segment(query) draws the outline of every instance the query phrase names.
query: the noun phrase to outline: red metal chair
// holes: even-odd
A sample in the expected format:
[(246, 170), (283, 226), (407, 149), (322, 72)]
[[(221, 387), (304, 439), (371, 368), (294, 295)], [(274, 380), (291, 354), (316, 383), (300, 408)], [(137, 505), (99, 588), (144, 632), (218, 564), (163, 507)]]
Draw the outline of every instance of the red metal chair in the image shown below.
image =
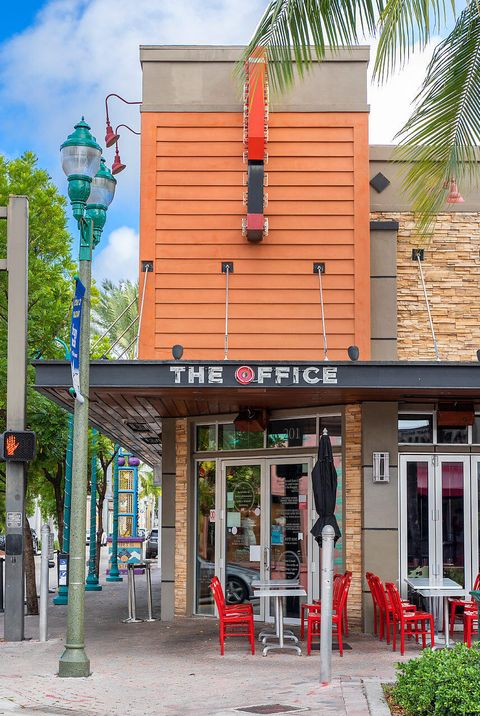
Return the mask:
[[(390, 644), (391, 627), (393, 624), (393, 606), (382, 582), (378, 576), (371, 573), (370, 584), (373, 589), (374, 599), (377, 603), (379, 620), (379, 639), (382, 640), (386, 634), (386, 643)], [(411, 613), (416, 611), (416, 607), (406, 601), (401, 600), (403, 610)]]
[(368, 571), (365, 576), (372, 597), (373, 607), (374, 631), (375, 637), (379, 631), (378, 626), (378, 622), (380, 618), (380, 610), (376, 593), (375, 585), (373, 582), (374, 574)]
[(252, 655), (256, 654), (255, 653), (254, 624), (253, 617), (253, 613), (249, 613), (245, 611), (239, 612), (226, 608), (223, 592), (220, 583), (213, 578), (210, 585), (217, 608), (220, 622), (219, 636), (220, 644), (220, 652), (223, 657), (224, 653), (224, 645), (226, 637), (247, 637), (250, 643)]
[(473, 609), (465, 608), (463, 613), (464, 633), (464, 642), (470, 649), (472, 636), (478, 634), (478, 612), (476, 603), (474, 603), (475, 608)]
[(401, 655), (404, 654), (405, 635), (410, 636), (415, 635), (418, 642), (418, 636), (422, 636), (422, 648), (426, 648), (426, 635), (430, 631), (431, 646), (434, 647), (434, 625), (433, 614), (419, 611), (408, 611), (403, 608), (399, 593), (395, 584), (391, 582), (387, 582), (385, 586), (393, 609), (393, 650), (396, 651), (396, 644), (397, 626), (400, 626), (400, 645)]
[[(461, 608), (465, 611), (471, 611), (472, 609), (476, 610), (476, 604), (473, 600), (465, 599), (460, 599), (453, 597), (448, 599), (450, 606), (450, 635), (453, 635), (454, 628), (457, 609)], [(474, 583), (473, 590), (480, 590), (480, 572), (476, 578)]]
[(226, 601), (221, 583), (218, 577), (214, 576), (211, 580), (211, 583), (215, 583), (216, 587), (218, 590), (220, 597), (224, 604), (225, 609), (227, 612), (244, 613), (253, 614), (253, 607), (250, 602), (242, 604), (229, 605)]
[[(339, 646), (339, 653), (343, 657), (343, 616), (351, 578), (347, 575), (343, 575), (339, 581), (340, 582), (338, 599), (336, 609), (332, 616), (332, 627), (335, 627)], [(308, 613), (307, 640), (307, 655), (310, 655), (311, 651), (312, 638), (315, 636), (320, 636), (321, 620), (321, 611), (311, 611)]]
[[(312, 604), (304, 603), (301, 606), (301, 619), (300, 638), (304, 640), (304, 630), (305, 622), (310, 612), (321, 612), (321, 600), (314, 600)], [(333, 609), (336, 609), (336, 605), (338, 600), (338, 591), (343, 575), (335, 574), (333, 584)]]

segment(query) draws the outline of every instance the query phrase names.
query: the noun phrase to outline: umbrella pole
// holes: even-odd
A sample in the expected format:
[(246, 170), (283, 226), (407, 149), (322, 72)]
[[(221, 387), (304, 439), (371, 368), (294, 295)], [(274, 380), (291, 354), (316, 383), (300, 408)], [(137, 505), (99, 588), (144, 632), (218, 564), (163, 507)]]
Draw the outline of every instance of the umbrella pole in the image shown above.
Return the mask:
[(332, 633), (332, 613), (333, 591), (333, 573), (334, 539), (335, 533), (332, 526), (326, 525), (322, 531), (322, 557), (321, 580), (321, 623), (320, 646), (320, 680), (322, 685), (328, 685), (331, 680)]

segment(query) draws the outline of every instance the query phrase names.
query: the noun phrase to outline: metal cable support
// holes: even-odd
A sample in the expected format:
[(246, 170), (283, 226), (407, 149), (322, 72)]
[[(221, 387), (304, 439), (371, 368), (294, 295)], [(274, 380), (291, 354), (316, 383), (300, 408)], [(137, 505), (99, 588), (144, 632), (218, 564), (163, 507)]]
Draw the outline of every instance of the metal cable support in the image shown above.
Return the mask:
[(425, 300), (428, 316), (432, 337), (436, 359), (438, 361), (440, 361), (440, 357), (434, 327), (430, 309), (429, 303), (423, 272), (420, 256), (417, 253), (417, 259)]
[[(128, 331), (135, 323), (138, 319), (138, 314), (129, 324), (122, 333), (117, 339), (110, 347), (108, 352), (111, 352), (114, 347), (118, 344), (123, 337)], [(135, 337), (131, 343), (130, 342), (129, 348), (132, 346), (136, 339), (136, 335)]]
[(229, 268), (228, 263), (225, 268), (226, 280), (226, 291), (225, 314), (225, 327), (224, 350), (224, 360), (228, 360), (228, 331), (229, 309)]
[(97, 345), (110, 331), (116, 324), (125, 314), (138, 299), (136, 296), (130, 303), (114, 321), (107, 329), (94, 343), (91, 347), (92, 351)]
[(324, 360), (328, 362), (328, 354), (327, 341), (325, 320), (324, 307), (323, 294), (322, 277), (322, 273), (320, 265), (318, 268), (319, 284), (319, 288), (321, 311), (323, 338)]
[(143, 311), (144, 306), (145, 294), (147, 282), (149, 269), (149, 265), (146, 263), (145, 270), (145, 278), (142, 293), (142, 297), (140, 309), (139, 318), (138, 329), (136, 339), (136, 344), (134, 354), (135, 361), (138, 357), (138, 351), (140, 334), (142, 321)]

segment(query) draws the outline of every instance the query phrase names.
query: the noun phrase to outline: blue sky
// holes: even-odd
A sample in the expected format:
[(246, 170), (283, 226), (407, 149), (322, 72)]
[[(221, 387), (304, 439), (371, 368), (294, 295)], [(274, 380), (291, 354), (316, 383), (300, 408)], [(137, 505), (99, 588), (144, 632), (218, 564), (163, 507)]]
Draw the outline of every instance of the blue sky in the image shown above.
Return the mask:
[[(38, 155), (40, 165), (48, 170), (61, 191), (66, 192), (66, 182), (59, 163), (59, 146), (83, 113), (100, 143), (104, 143), (104, 97), (112, 91), (132, 100), (141, 98), (141, 75), (138, 48), (139, 44), (243, 44), (249, 39), (268, 0), (97, 0), (9, 0), (2, 4), (2, 20), (0, 24), (0, 153), (13, 157), (26, 150), (32, 150)], [(121, 137), (120, 152), (127, 169), (118, 176), (117, 194), (110, 208), (102, 242), (96, 250), (93, 268), (95, 278), (110, 277), (114, 280), (137, 277), (139, 190), (139, 138), (126, 132)], [(371, 105), (371, 142), (388, 144), (409, 114), (409, 103), (424, 74), (431, 47), (426, 53), (415, 55), (407, 70), (382, 88), (371, 87), (369, 100)], [(140, 124), (139, 107), (129, 107), (114, 99), (109, 107), (113, 124), (127, 123), (137, 130)], [(113, 160), (112, 148), (105, 153), (109, 165)]]

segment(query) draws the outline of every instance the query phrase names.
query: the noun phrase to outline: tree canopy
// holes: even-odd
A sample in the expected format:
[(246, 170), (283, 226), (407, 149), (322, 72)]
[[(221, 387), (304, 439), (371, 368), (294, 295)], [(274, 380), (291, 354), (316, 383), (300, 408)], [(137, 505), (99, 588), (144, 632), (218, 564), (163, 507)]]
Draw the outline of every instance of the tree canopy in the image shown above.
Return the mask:
[[(270, 0), (238, 67), (239, 75), (243, 74), (244, 61), (249, 57), (263, 55), (267, 58), (269, 80), (273, 90), (281, 94), (295, 82), (297, 73), (301, 78), (315, 61), (324, 57), (327, 49), (351, 48), (367, 38), (378, 37), (378, 45), (373, 76), (380, 83), (386, 83), (394, 72), (405, 65), (414, 51), (424, 50), (430, 41), (441, 33), (447, 33), (445, 39), (438, 44), (427, 69), (426, 76), (416, 98), (412, 116), (396, 137), (401, 141), (397, 157), (404, 162), (404, 188), (417, 215), (417, 230), (420, 235), (429, 235), (436, 214), (443, 208), (450, 180), (476, 184), (478, 169), (477, 146), (480, 142), (480, 6), (478, 2), (458, 3), (453, 0)], [(450, 30), (453, 13), (454, 27)]]

